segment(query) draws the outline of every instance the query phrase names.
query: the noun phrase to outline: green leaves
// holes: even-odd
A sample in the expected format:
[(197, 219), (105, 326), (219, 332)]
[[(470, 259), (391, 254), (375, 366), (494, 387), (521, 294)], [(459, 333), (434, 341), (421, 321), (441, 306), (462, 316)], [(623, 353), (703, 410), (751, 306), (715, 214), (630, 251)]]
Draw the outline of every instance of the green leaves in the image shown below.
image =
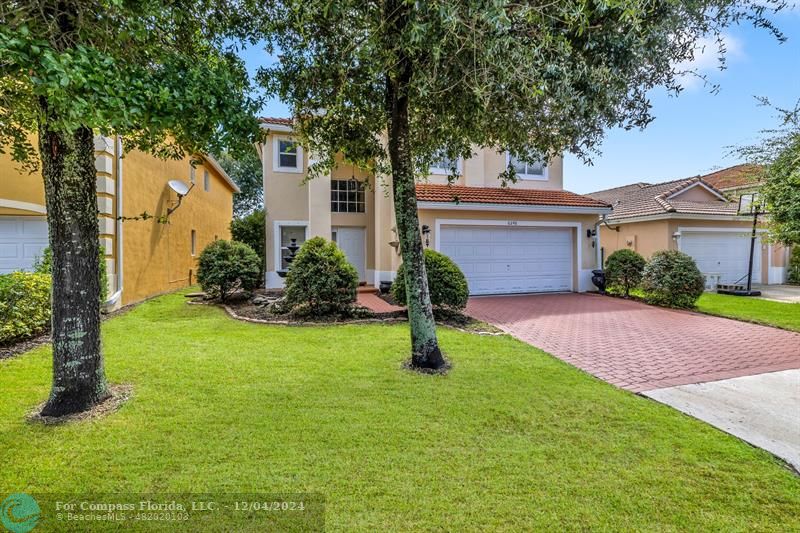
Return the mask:
[(408, 2), (409, 15), (398, 35), (389, 37), (383, 3), (342, 0), (333, 5), (325, 0), (282, 0), (271, 10), (276, 32), (272, 43), (283, 51), (278, 65), (261, 71), (259, 80), (270, 94), (290, 103), (296, 116), (305, 117), (298, 127), (310, 148), (321, 155), (341, 151), (352, 163), (385, 165), (386, 149), (377, 139), (387, 131), (385, 80), (396, 75), (399, 56), (406, 55), (414, 72), (406, 88), (411, 106), (412, 153), (423, 160), (443, 148), (449, 153), (469, 154), (473, 147), (497, 147), (531, 159), (565, 149), (587, 159), (596, 152), (607, 127), (641, 128), (653, 119), (647, 95), (650, 89), (659, 85), (677, 91), (681, 81), (675, 66), (692, 58), (697, 40), (735, 22), (749, 20), (778, 34), (764, 16), (763, 6), (778, 6), (781, 2), (730, 1), (696, 2), (621, 0), (591, 3), (580, 0), (545, 3), (524, 3), (501, 0), (439, 0)]
[[(70, 132), (83, 125), (106, 134), (123, 134), (127, 148), (139, 148), (163, 157), (178, 157), (185, 153), (219, 151), (226, 149), (251, 150), (259, 131), (255, 116), (261, 101), (252, 95), (252, 86), (243, 64), (230, 50), (236, 39), (252, 39), (262, 20), (257, 11), (247, 20), (235, 9), (249, 10), (257, 6), (249, 0), (226, 2), (198, 0), (128, 2), (121, 0), (98, 0), (92, 3), (72, 2), (53, 9), (48, 0), (34, 0), (30, 4), (0, 8), (0, 70), (3, 74), (0, 89), (0, 147), (9, 146), (15, 159), (31, 166), (35, 161), (35, 151), (27, 139), (27, 133), (36, 132), (36, 124), (45, 119), (52, 130)], [(59, 8), (74, 27), (62, 29), (54, 20)], [(42, 101), (46, 102), (47, 117), (38, 110)]]

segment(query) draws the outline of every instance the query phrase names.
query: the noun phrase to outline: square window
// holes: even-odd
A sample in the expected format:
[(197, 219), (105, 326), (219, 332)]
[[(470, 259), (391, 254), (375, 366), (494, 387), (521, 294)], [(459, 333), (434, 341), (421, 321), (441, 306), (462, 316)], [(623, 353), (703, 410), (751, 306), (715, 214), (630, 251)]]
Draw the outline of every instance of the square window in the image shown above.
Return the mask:
[(365, 212), (365, 184), (356, 180), (353, 179), (349, 180), (331, 180), (331, 211), (345, 213), (361, 213)]

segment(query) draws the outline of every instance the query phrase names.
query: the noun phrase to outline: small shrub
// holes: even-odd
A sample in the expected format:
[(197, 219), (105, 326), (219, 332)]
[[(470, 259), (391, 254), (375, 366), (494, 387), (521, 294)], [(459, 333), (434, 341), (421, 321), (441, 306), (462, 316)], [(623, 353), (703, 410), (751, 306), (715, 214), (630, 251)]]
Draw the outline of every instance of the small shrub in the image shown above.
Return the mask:
[(704, 278), (691, 257), (684, 253), (677, 251), (661, 251), (654, 253), (643, 272), (642, 287), (647, 302), (652, 304), (678, 308), (692, 308), (704, 290), (705, 283)]
[(258, 255), (247, 245), (243, 243), (224, 240), (216, 240), (208, 245), (201, 253), (198, 260), (197, 280), (206, 293), (223, 301), (232, 293), (239, 289), (249, 292), (256, 288), (260, 281), (260, 261)]
[(259, 257), (261, 266), (260, 275), (264, 275), (266, 263), (265, 246), (266, 242), (265, 227), (265, 211), (262, 209), (253, 212), (243, 217), (234, 219), (230, 225), (232, 240), (244, 243), (251, 247), (255, 251)]
[(621, 292), (627, 298), (630, 294), (630, 290), (636, 288), (641, 281), (646, 262), (642, 256), (633, 250), (627, 249), (621, 249), (612, 253), (606, 260), (605, 276), (608, 289), (613, 293), (617, 293)]
[(49, 326), (51, 315), (51, 276), (47, 274), (22, 272), (14, 272), (10, 274), (0, 275), (0, 344), (9, 343), (36, 335), (46, 330)]
[[(465, 309), (469, 295), (468, 285), (465, 277), (461, 270), (450, 258), (443, 254), (426, 248), (424, 256), (430, 295), (432, 305), (437, 308), (455, 311)], [(404, 264), (398, 268), (397, 275), (391, 290), (392, 296), (396, 302), (403, 304), (407, 302), (405, 279), (406, 273)]]
[(345, 255), (335, 243), (327, 241), (321, 237), (315, 237), (303, 243), (290, 267), (285, 280), (285, 288), (284, 309), (296, 316), (346, 316), (350, 314), (351, 308), (356, 299), (359, 278), (357, 270), (348, 261)]
[(791, 253), (788, 266), (788, 282), (794, 284), (800, 284), (800, 244), (793, 246)]
[[(107, 272), (105, 248), (101, 246), (99, 250), (100, 286), (100, 306), (103, 307), (108, 298), (108, 276)], [(36, 258), (33, 267), (35, 272), (41, 274), (45, 274), (52, 276), (52, 250), (48, 247), (42, 251), (42, 255)]]

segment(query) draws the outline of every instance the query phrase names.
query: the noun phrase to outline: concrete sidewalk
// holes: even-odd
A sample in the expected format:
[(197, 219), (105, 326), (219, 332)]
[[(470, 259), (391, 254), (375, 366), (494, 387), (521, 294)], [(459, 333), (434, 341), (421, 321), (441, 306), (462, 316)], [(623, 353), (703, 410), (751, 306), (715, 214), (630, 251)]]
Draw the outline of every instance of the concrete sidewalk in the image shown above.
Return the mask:
[(697, 418), (770, 452), (783, 459), (800, 471), (800, 369), (741, 377), (711, 382), (678, 386), (646, 391), (642, 394)]

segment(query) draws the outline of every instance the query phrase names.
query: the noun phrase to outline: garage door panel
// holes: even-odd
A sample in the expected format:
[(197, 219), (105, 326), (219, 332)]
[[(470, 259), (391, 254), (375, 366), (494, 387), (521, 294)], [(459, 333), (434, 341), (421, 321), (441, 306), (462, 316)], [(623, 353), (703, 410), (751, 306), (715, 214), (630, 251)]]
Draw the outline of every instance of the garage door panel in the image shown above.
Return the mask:
[(449, 225), (441, 227), (441, 251), (453, 259), (465, 274), (472, 294), (490, 294), (565, 291), (572, 290), (573, 271), (572, 240), (572, 230), (567, 228), (509, 227), (477, 227)]
[(30, 270), (37, 259), (48, 245), (48, 232), (46, 219), (41, 218), (19, 217), (11, 217), (5, 216), (0, 218), (0, 274), (12, 272), (18, 270)]
[[(684, 232), (681, 237), (681, 249), (694, 259), (700, 271), (706, 274), (719, 274), (721, 283), (734, 283), (739, 282), (746, 278), (749, 266), (749, 257), (751, 236), (745, 232)], [(753, 272), (753, 279), (757, 282), (761, 280), (761, 247), (759, 238), (756, 242), (754, 251)]]

